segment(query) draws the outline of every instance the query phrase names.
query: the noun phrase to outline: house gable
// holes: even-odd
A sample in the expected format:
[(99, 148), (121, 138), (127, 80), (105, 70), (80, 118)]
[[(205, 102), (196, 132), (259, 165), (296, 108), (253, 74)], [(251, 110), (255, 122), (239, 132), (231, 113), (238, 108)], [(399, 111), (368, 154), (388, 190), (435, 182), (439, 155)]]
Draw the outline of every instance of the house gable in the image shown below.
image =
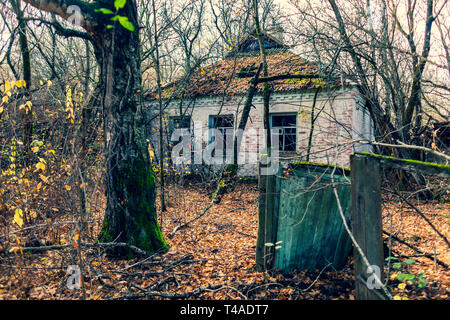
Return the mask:
[[(251, 55), (259, 55), (260, 49), (259, 43), (255, 30), (246, 38), (239, 43), (234, 50), (233, 50), (225, 57), (228, 58), (236, 56)], [(266, 33), (262, 34), (262, 40), (265, 48), (268, 53), (275, 51), (286, 51), (290, 48), (284, 44), (273, 36)]]

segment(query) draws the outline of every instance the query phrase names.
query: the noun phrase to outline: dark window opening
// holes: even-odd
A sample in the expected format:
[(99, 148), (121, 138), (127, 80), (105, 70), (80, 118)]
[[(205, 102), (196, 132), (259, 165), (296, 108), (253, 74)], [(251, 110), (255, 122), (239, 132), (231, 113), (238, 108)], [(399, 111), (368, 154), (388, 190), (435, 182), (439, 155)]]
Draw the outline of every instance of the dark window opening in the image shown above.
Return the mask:
[[(233, 146), (234, 124), (234, 119), (233, 115), (218, 115), (216, 116), (210, 116), (209, 121), (209, 129), (216, 129), (211, 131), (210, 142), (215, 144), (215, 148), (213, 155), (214, 157), (215, 151), (221, 151), (225, 159), (227, 151), (225, 150), (231, 150), (232, 153)], [(215, 136), (217, 132), (220, 133), (218, 140)]]
[(272, 144), (274, 147), (278, 144), (279, 151), (284, 151), (295, 152), (296, 150), (297, 120), (296, 122), (297, 116), (296, 114), (292, 114), (288, 115), (271, 115), (272, 140)]
[(175, 144), (181, 141), (182, 137), (180, 136), (178, 140), (179, 141), (172, 141), (171, 137), (172, 137), (175, 130), (180, 129), (187, 129), (190, 133), (191, 121), (191, 116), (190, 116), (184, 115), (186, 116), (170, 116), (169, 119), (168, 128), (169, 138), (171, 142)]
[(190, 130), (191, 121), (191, 117), (189, 116), (173, 116), (169, 117), (169, 133), (171, 134), (176, 129), (188, 129)]
[[(259, 44), (258, 40), (253, 40), (248, 42), (241, 48), (240, 52), (244, 52), (259, 51)], [(283, 48), (283, 46), (270, 39), (265, 38), (263, 41), (265, 49), (279, 49)]]

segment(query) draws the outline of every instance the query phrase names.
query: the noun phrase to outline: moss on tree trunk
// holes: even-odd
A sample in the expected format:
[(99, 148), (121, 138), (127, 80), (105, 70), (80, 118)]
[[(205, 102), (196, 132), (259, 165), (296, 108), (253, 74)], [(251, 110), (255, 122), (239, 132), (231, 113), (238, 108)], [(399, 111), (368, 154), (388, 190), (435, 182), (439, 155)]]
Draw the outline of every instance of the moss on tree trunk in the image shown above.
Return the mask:
[[(135, 246), (149, 253), (156, 252), (166, 252), (169, 247), (165, 241), (156, 218), (156, 208), (155, 204), (156, 196), (156, 189), (154, 173), (144, 160), (137, 158), (120, 172), (115, 173), (114, 194), (119, 195), (120, 199), (115, 206), (111, 203), (106, 213), (102, 230), (99, 237), (100, 242), (124, 242)], [(118, 248), (111, 251), (114, 255), (132, 257), (133, 253), (129, 250), (125, 248)]]

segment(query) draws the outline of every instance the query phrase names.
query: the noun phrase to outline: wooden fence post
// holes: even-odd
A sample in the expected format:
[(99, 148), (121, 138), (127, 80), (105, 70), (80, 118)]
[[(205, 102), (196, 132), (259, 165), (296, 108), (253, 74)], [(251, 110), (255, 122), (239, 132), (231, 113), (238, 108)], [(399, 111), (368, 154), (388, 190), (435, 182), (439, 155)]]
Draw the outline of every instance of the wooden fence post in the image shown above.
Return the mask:
[(265, 244), (270, 243), (274, 244), (276, 240), (276, 230), (274, 227), (274, 213), (275, 193), (276, 175), (266, 175), (266, 186), (265, 209), (265, 234), (264, 257), (264, 265), (266, 270), (272, 269), (274, 263), (275, 255), (275, 245), (269, 246)]
[(264, 271), (265, 269), (264, 261), (265, 233), (265, 229), (266, 225), (265, 220), (266, 215), (265, 212), (266, 185), (267, 175), (261, 175), (261, 170), (263, 167), (260, 163), (258, 170), (259, 170), (258, 174), (259, 180), (258, 179), (259, 198), (258, 221), (258, 229), (256, 249), (256, 266), (258, 271)]
[(280, 166), (275, 174), (261, 174), (261, 170), (266, 171), (268, 166), (266, 165), (260, 164), (259, 181), (259, 199), (258, 222), (258, 231), (256, 249), (256, 263), (258, 271), (271, 270), (274, 264), (275, 252), (275, 246), (266, 246), (267, 243), (273, 243), (276, 241), (277, 231), (277, 226), (276, 221), (278, 208), (276, 207), (277, 179), (276, 175), (281, 171)]
[[(352, 232), (356, 241), (372, 266), (382, 282), (384, 282), (384, 276), (383, 267), (384, 263), (382, 235), (381, 201), (380, 188), (381, 183), (380, 170), (380, 164), (378, 160), (371, 157), (358, 154), (351, 155), (351, 175), (352, 183), (351, 187), (352, 197)], [(374, 282), (372, 273), (368, 272), (367, 268), (357, 250), (354, 247), (354, 252), (356, 284), (355, 288), (357, 300), (379, 300), (384, 298), (384, 294)]]

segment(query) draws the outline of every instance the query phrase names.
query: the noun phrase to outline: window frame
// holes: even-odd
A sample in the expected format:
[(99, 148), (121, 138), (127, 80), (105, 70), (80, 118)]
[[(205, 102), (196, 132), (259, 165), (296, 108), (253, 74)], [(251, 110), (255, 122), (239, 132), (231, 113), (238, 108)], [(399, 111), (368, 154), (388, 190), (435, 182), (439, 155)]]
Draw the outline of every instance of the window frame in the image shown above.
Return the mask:
[[(188, 129), (190, 133), (191, 131), (191, 127), (192, 119), (191, 115), (184, 115), (180, 116), (169, 116), (169, 128), (168, 126), (169, 132), (169, 136), (171, 136), (172, 135), (174, 130), (177, 129)], [(185, 121), (189, 123), (188, 127), (179, 127), (175, 128), (174, 121), (175, 120), (179, 120), (181, 123), (183, 119), (187, 119)]]
[[(214, 155), (216, 150), (221, 151), (222, 151), (223, 157), (225, 159), (227, 155), (225, 151), (227, 150), (226, 138), (229, 133), (227, 132), (231, 131), (232, 135), (232, 141), (234, 141), (235, 118), (233, 114), (221, 114), (217, 115), (209, 114), (208, 117), (209, 140), (209, 143), (215, 143), (214, 153)], [(216, 127), (215, 124), (215, 119), (220, 118), (225, 118), (227, 117), (232, 120), (231, 126), (227, 127), (221, 126), (223, 127)], [(222, 134), (222, 149), (217, 148), (217, 145), (215, 141), (215, 137), (214, 132), (212, 129), (218, 129)]]
[[(298, 113), (296, 112), (284, 112), (280, 113), (270, 113), (269, 116), (269, 123), (271, 131), (276, 128), (280, 128), (284, 130), (282, 134), (277, 134), (277, 136), (282, 136), (283, 138), (283, 144), (279, 143), (279, 151), (285, 153), (297, 153), (298, 141), (297, 142), (298, 136)], [(281, 116), (294, 116), (295, 118), (295, 126), (278, 126), (274, 127), (273, 124), (273, 117), (278, 117)], [(284, 131), (286, 129), (294, 129), (295, 131), (294, 150), (285, 150), (286, 146), (286, 135), (294, 135), (292, 134), (286, 134)], [(271, 139), (273, 142), (274, 136), (275, 135), (271, 132)], [(283, 150), (282, 151), (281, 146), (283, 146)]]

